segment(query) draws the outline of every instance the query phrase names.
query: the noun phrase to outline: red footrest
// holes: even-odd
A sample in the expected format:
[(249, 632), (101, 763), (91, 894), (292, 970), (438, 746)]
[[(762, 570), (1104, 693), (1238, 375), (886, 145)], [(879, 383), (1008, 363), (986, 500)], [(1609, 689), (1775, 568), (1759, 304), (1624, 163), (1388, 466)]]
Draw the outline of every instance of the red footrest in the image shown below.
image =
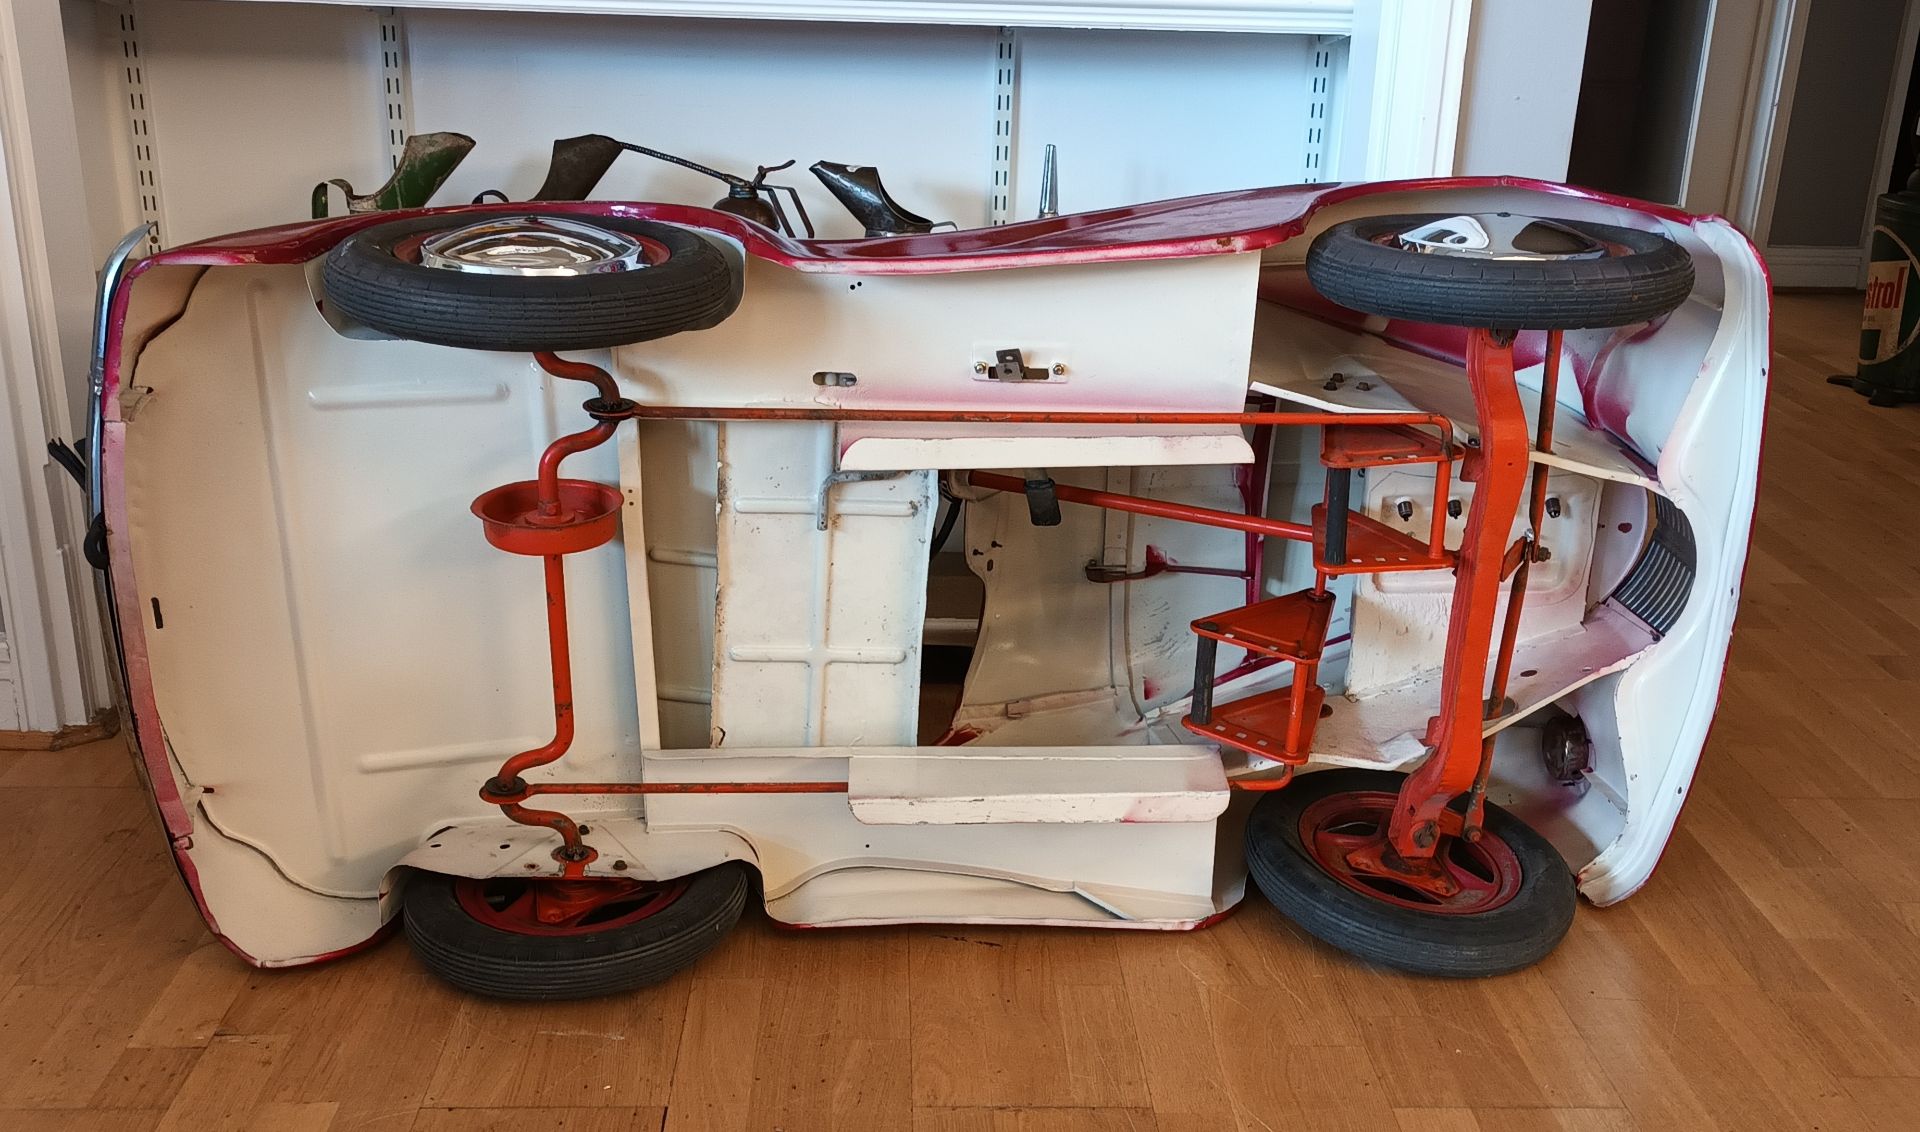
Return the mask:
[(1327, 426), (1323, 431), (1321, 463), (1329, 468), (1359, 468), (1447, 462), (1455, 456), (1442, 445), (1439, 438), (1415, 427), (1403, 425), (1356, 425)]
[(1312, 513), (1315, 568), (1330, 575), (1365, 574), (1452, 568), (1455, 558), (1453, 552), (1442, 550), (1436, 555), (1427, 544), (1355, 510), (1349, 513), (1346, 562), (1331, 565), (1325, 561), (1326, 508), (1323, 504), (1314, 506)]
[(1192, 629), (1197, 634), (1259, 654), (1297, 661), (1314, 660), (1321, 655), (1333, 602), (1331, 594), (1318, 594), (1304, 590), (1193, 621)]
[(1325, 691), (1316, 683), (1305, 687), (1305, 698), (1295, 741), (1289, 745), (1288, 736), (1293, 688), (1285, 687), (1214, 707), (1209, 723), (1198, 723), (1189, 716), (1183, 719), (1183, 725), (1189, 730), (1210, 740), (1262, 757), (1298, 765), (1305, 762), (1310, 751), (1312, 734), (1325, 698)]

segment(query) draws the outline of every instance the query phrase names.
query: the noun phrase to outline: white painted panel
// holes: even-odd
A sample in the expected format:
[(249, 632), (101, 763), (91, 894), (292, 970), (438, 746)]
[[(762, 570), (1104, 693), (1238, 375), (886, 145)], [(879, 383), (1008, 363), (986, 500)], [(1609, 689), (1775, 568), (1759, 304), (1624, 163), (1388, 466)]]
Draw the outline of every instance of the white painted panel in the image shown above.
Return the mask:
[(709, 740), (717, 570), (716, 518), (718, 428), (710, 422), (649, 421), (633, 425), (642, 466), (644, 523), (644, 541), (627, 540), (627, 572), (645, 571), (653, 600), (652, 621), (655, 676), (662, 744), (668, 747), (705, 747)]
[[(1353, 606), (1354, 641), (1346, 689), (1349, 694), (1365, 696), (1403, 682), (1419, 673), (1437, 671), (1444, 658), (1455, 580), (1452, 570), (1360, 575), (1355, 582)], [(1588, 579), (1598, 524), (1601, 481), (1563, 471), (1549, 476), (1549, 498), (1559, 502), (1560, 517), (1543, 517), (1541, 541), (1552, 557), (1530, 568), (1518, 640), (1523, 643), (1576, 632), (1587, 615)], [(1431, 527), (1434, 479), (1431, 466), (1370, 470), (1362, 486), (1364, 514), (1394, 528), (1423, 539)], [(1461, 515), (1446, 522), (1448, 548), (1458, 549), (1476, 485), (1450, 480), (1450, 497), (1459, 502)], [(1509, 540), (1523, 536), (1528, 526), (1524, 510), (1511, 522)], [(1403, 500), (1412, 506), (1412, 517), (1402, 520), (1396, 507)], [(1503, 618), (1509, 591), (1503, 584), (1497, 603)]]
[(922, 469), (1045, 468), (1248, 463), (1253, 452), (1239, 428), (1231, 426), (1170, 426), (1118, 429), (1108, 426), (1036, 426), (875, 423), (840, 426), (841, 465), (845, 469)]
[(856, 755), (849, 759), (849, 804), (858, 821), (879, 825), (1044, 824), (1210, 822), (1224, 812), (1230, 793), (1218, 754), (1205, 747), (1086, 748), (925, 748), (898, 754)]
[[(1237, 577), (1169, 572), (1118, 587), (1124, 593), (1124, 653), (1130, 694), (1143, 712), (1192, 694), (1197, 638), (1190, 629), (1192, 620), (1247, 604), (1247, 581)], [(1128, 567), (1138, 571), (1155, 561), (1193, 568), (1239, 570), (1247, 563), (1247, 538), (1242, 532), (1148, 516), (1115, 516), (1126, 535)], [(1141, 495), (1234, 513), (1246, 510), (1239, 483), (1251, 468), (1209, 467), (1151, 467), (1131, 469), (1131, 488)], [(1230, 647), (1219, 651), (1218, 672), (1227, 672), (1245, 655)], [(1284, 554), (1284, 541), (1268, 539), (1266, 554)], [(1266, 512), (1282, 519), (1294, 517), (1284, 506)]]
[[(1247, 254), (917, 275), (849, 276), (798, 271), (749, 257), (745, 269), (745, 297), (739, 310), (716, 328), (616, 349), (617, 370), (639, 401), (680, 405), (767, 405), (1101, 411), (1140, 410), (1238, 411), (1244, 404), (1255, 304), (1252, 297), (1260, 257)], [(1013, 349), (1050, 342), (1071, 353), (1064, 380), (1016, 383), (975, 380), (982, 340)], [(816, 386), (812, 375), (821, 371), (853, 373), (858, 384), (845, 388)]]
[(787, 745), (899, 745), (914, 742), (918, 715), (920, 637), (925, 616), (927, 563), (934, 511), (933, 476), (924, 471), (834, 485), (827, 494), (825, 528), (818, 521), (823, 486), (833, 470), (833, 429), (827, 424), (745, 422), (724, 424), (720, 431), (719, 593), (715, 632), (713, 745), (740, 747)]
[[(222, 268), (206, 274), (181, 319), (147, 346), (132, 379), (154, 389), (127, 426), (127, 490), (134, 563), (159, 709), (186, 780), (214, 791), (206, 803), (231, 839), (272, 846), (274, 863), (287, 877), (317, 890), (370, 896), (388, 864), (442, 818), (488, 811), (475, 791), (504, 757), (548, 741), (553, 725), (539, 561), (489, 547), (468, 507), (480, 490), (532, 476), (537, 453), (565, 424), (584, 423), (575, 387), (551, 392), (528, 358), (394, 342), (348, 341), (317, 317), (299, 268)], [(621, 548), (616, 544), (567, 558), (578, 740), (556, 776), (605, 779), (633, 775), (639, 739)], [(397, 372), (424, 388), (505, 389), (501, 396), (396, 403), (378, 395)], [(618, 476), (612, 447), (567, 460), (565, 474), (611, 482)]]

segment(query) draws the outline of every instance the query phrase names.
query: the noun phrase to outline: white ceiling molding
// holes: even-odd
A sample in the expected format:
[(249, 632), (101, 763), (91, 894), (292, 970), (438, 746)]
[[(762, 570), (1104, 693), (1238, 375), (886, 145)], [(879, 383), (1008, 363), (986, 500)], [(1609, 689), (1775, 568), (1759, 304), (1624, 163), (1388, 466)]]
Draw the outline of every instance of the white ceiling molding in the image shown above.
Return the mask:
[[(1346, 34), (1352, 29), (1355, 0), (985, 0), (671, 0), (409, 0), (407, 8), (554, 13), (619, 14), (656, 17), (758, 19), (794, 21), (1091, 28), (1304, 34)], [(321, 0), (363, 6), (365, 0)], [(1409, 7), (1424, 8), (1430, 0), (1415, 0)], [(306, 0), (260, 0), (264, 2), (302, 2)]]

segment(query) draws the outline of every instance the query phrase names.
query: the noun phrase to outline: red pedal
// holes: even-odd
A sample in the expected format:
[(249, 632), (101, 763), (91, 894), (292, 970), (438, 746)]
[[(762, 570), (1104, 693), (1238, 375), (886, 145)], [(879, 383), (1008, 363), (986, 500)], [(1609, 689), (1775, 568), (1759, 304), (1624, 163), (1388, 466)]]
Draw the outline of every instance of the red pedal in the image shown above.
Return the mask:
[(1316, 569), (1330, 575), (1365, 574), (1452, 568), (1455, 558), (1453, 552), (1442, 550), (1436, 555), (1427, 544), (1357, 511), (1349, 513), (1346, 562), (1330, 565), (1325, 558), (1326, 511), (1325, 505), (1316, 505), (1312, 510), (1313, 540)]
[[(1312, 737), (1326, 694), (1317, 683), (1305, 683), (1299, 713), (1293, 710), (1294, 686), (1278, 689), (1213, 708), (1209, 723), (1196, 723), (1190, 715), (1182, 720), (1188, 730), (1208, 739), (1265, 758), (1297, 765), (1305, 762), (1310, 752)], [(1296, 680), (1311, 679), (1311, 673), (1296, 672)]]
[(1359, 468), (1414, 464), (1450, 462), (1454, 454), (1443, 447), (1439, 438), (1415, 427), (1400, 425), (1342, 425), (1323, 428), (1321, 463), (1329, 468)]
[(1259, 654), (1297, 661), (1318, 659), (1323, 648), (1333, 602), (1331, 594), (1300, 591), (1193, 621), (1192, 629), (1197, 634)]

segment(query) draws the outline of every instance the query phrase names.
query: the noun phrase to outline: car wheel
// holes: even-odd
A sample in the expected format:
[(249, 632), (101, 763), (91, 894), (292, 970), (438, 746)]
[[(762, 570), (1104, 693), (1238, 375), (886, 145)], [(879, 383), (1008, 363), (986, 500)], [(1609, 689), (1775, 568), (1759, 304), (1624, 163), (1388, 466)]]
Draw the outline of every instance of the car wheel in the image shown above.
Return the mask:
[(1465, 215), (1431, 214), (1368, 217), (1335, 225), (1313, 239), (1306, 262), (1309, 280), (1323, 296), (1354, 311), (1413, 321), (1500, 330), (1565, 330), (1624, 326), (1660, 318), (1677, 308), (1693, 289), (1694, 267), (1686, 249), (1661, 234), (1605, 224), (1497, 213)]
[(368, 227), (342, 240), (326, 255), (322, 271), (324, 299), (332, 311), (397, 338), (470, 349), (529, 352), (609, 348), (716, 326), (733, 312), (742, 296), (739, 270), (716, 248), (689, 230), (653, 222), (612, 216), (580, 216), (534, 209), (510, 214), (443, 211)]
[(1279, 910), (1316, 938), (1371, 962), (1417, 974), (1453, 977), (1484, 977), (1525, 968), (1548, 955), (1571, 927), (1577, 900), (1573, 877), (1558, 851), (1535, 831), (1497, 806), (1486, 804), (1484, 832), (1477, 843), (1450, 837), (1440, 860), (1461, 890), (1444, 900), (1407, 886), (1353, 869), (1345, 853), (1386, 830), (1404, 775), (1386, 771), (1340, 769), (1301, 775), (1291, 786), (1263, 797), (1251, 813), (1246, 836), (1249, 869), (1259, 888)]
[(717, 943), (739, 918), (750, 888), (748, 869), (735, 861), (690, 876), (662, 882), (603, 879), (468, 878), (420, 871), (409, 878), (403, 899), (406, 934), (418, 958), (434, 973), (465, 990), (490, 997), (529, 1000), (576, 999), (616, 993), (657, 983), (690, 966)]

